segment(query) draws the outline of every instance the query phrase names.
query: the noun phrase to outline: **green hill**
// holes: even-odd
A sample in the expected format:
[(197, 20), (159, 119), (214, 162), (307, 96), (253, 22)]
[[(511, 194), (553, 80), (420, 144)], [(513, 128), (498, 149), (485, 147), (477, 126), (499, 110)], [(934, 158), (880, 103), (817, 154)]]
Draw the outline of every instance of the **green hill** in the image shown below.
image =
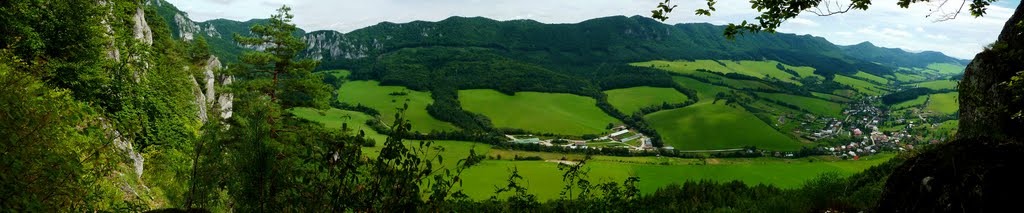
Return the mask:
[(483, 114), (490, 119), (496, 127), (509, 127), (544, 133), (552, 133), (570, 135), (597, 134), (608, 131), (604, 128), (610, 123), (622, 123), (616, 119), (609, 116), (595, 106), (596, 101), (591, 98), (569, 94), (526, 92), (520, 92), (511, 96), (492, 90), (461, 90), (458, 97), (467, 111)]
[(787, 150), (795, 150), (800, 148), (802, 144), (784, 135), (745, 110), (719, 104), (699, 103), (693, 106), (678, 109), (662, 111), (650, 114), (644, 117), (661, 135), (665, 145), (674, 147), (681, 150), (711, 150), (741, 148), (745, 146), (755, 146), (766, 149)]
[(689, 98), (685, 95), (671, 88), (641, 87), (634, 87), (632, 88), (619, 89), (604, 91), (608, 96), (608, 102), (623, 113), (631, 114), (643, 107), (654, 105), (659, 105), (663, 103), (681, 103), (687, 101)]

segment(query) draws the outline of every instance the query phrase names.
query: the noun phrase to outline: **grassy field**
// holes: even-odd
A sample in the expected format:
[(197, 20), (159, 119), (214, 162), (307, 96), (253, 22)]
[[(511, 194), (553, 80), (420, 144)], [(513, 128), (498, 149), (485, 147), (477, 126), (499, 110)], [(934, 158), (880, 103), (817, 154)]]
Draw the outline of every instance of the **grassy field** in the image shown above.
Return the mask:
[(699, 69), (703, 69), (721, 73), (737, 73), (762, 78), (769, 76), (788, 82), (800, 85), (801, 83), (793, 78), (812, 77), (822, 79), (823, 77), (814, 73), (814, 68), (808, 67), (798, 67), (783, 64), (783, 67), (794, 70), (800, 76), (795, 76), (777, 68), (779, 62), (770, 60), (766, 61), (759, 61), (743, 60), (739, 61), (725, 60), (667, 61), (656, 60), (655, 61), (631, 63), (631, 65), (638, 66), (651, 67), (679, 73), (692, 73)]
[[(394, 115), (408, 100), (409, 108), (405, 113), (405, 118), (409, 120), (413, 127), (413, 131), (428, 132), (432, 130), (446, 131), (458, 129), (453, 125), (443, 121), (437, 120), (427, 113), (426, 106), (434, 102), (429, 92), (422, 92), (410, 90), (400, 86), (380, 86), (378, 82), (374, 81), (351, 81), (343, 84), (338, 91), (338, 99), (343, 102), (354, 105), (359, 104), (373, 108), (379, 111), (382, 119), (387, 125), (391, 125), (394, 121)], [(407, 95), (394, 96), (389, 94), (397, 92), (405, 92)]]
[(921, 95), (914, 99), (898, 103), (891, 106), (891, 109), (903, 109), (907, 108), (920, 106), (924, 104), (927, 100), (929, 95)]
[(853, 76), (873, 81), (877, 83), (885, 84), (889, 84), (890, 82), (889, 80), (881, 77), (877, 76), (862, 71), (858, 72)]
[(716, 94), (720, 92), (727, 92), (732, 90), (732, 89), (725, 87), (713, 85), (702, 82), (696, 80), (691, 78), (681, 77), (673, 77), (673, 80), (678, 83), (684, 87), (695, 90), (700, 101), (698, 101), (702, 103), (706, 102), (709, 103), (713, 101)]
[(900, 82), (913, 82), (922, 81), (926, 80), (926, 78), (922, 76), (913, 74), (907, 74), (899, 72), (896, 72), (894, 75), (895, 79)]
[(841, 75), (835, 75), (834, 81), (838, 83), (850, 86), (857, 90), (857, 92), (864, 94), (871, 95), (881, 95), (884, 91), (878, 85), (865, 81), (848, 77)]
[(640, 186), (641, 192), (650, 193), (663, 186), (688, 180), (708, 180), (725, 181), (738, 180), (748, 184), (770, 184), (783, 188), (798, 188), (806, 181), (815, 178), (824, 172), (836, 172), (842, 175), (851, 175), (887, 161), (894, 156), (889, 154), (864, 157), (859, 161), (828, 161), (818, 160), (810, 163), (808, 159), (786, 160), (761, 158), (755, 159), (718, 160), (718, 164), (700, 165), (643, 165), (635, 166), (633, 172), (641, 179)]
[(935, 90), (948, 89), (955, 89), (958, 83), (957, 81), (947, 80), (935, 80), (937, 81), (932, 81), (924, 82), (913, 84), (914, 87), (922, 87), (931, 89)]
[(813, 95), (817, 97), (826, 99), (830, 100), (834, 102), (850, 102), (853, 101), (849, 99), (844, 97), (831, 94), (828, 94), (816, 92), (812, 92)]
[(328, 128), (340, 129), (343, 123), (346, 123), (349, 129), (351, 129), (356, 133), (360, 130), (364, 131), (368, 137), (380, 142), (384, 141), (387, 136), (378, 133), (368, 126), (365, 122), (372, 119), (372, 117), (360, 112), (336, 109), (332, 108), (327, 110), (319, 110), (311, 108), (294, 108), (287, 110), (299, 118), (304, 119), (324, 124)]
[(705, 102), (678, 109), (662, 111), (650, 114), (644, 117), (648, 122), (661, 136), (666, 146), (671, 146), (681, 150), (706, 150), (740, 148), (746, 146), (755, 146), (766, 149), (789, 150), (800, 149), (801, 144), (779, 132), (763, 122), (747, 111), (722, 104), (713, 104)]
[(506, 95), (496, 91), (483, 89), (484, 90), (459, 90), (459, 99), (464, 109), (471, 112), (480, 113), (490, 118), (496, 127), (508, 127), (540, 132), (572, 135), (595, 134), (606, 132), (605, 127), (610, 123), (622, 123), (616, 119), (606, 114), (596, 106), (596, 100), (591, 98), (577, 95), (556, 93), (522, 92), (517, 93), (513, 96)]
[[(363, 130), (368, 138), (374, 139), (377, 143), (375, 147), (363, 147), (363, 153), (369, 157), (376, 157), (380, 152), (386, 140), (387, 136), (378, 133), (367, 126), (364, 122), (373, 118), (360, 112), (335, 109), (323, 110), (323, 111), (310, 108), (294, 108), (288, 110), (297, 116), (296, 117), (324, 124), (327, 128), (340, 129), (342, 123), (347, 123), (349, 128), (356, 132)], [(428, 156), (439, 155), (446, 160), (440, 165), (448, 167), (454, 166), (459, 159), (464, 159), (469, 155), (469, 150), (473, 149), (478, 154), (484, 154), (489, 152), (491, 146), (487, 144), (471, 142), (457, 141), (433, 141), (433, 148), (425, 151)], [(416, 149), (421, 141), (407, 140), (402, 142), (408, 147), (412, 149)]]
[(835, 117), (841, 117), (843, 106), (840, 104), (819, 99), (789, 94), (779, 93), (763, 93), (757, 92), (758, 96), (795, 105), (814, 114)]
[[(706, 179), (718, 181), (739, 180), (749, 184), (772, 184), (784, 188), (794, 188), (824, 172), (837, 172), (843, 175), (850, 175), (888, 160), (892, 155), (864, 157), (861, 161), (835, 161), (826, 157), (787, 160), (770, 158), (742, 159), (709, 159), (705, 165), (697, 159), (637, 157), (594, 156), (589, 162), (589, 180), (598, 183), (612, 181), (620, 183), (628, 177), (635, 176), (641, 178), (639, 185), (642, 193), (651, 193), (660, 187), (689, 180), (699, 180)], [(461, 159), (465, 158), (470, 150), (493, 157), (501, 155), (504, 160), (486, 160), (468, 170), (460, 176), (463, 181), (461, 188), (470, 198), (478, 200), (487, 199), (494, 195), (495, 187), (506, 185), (512, 168), (517, 168), (520, 174), (525, 178), (522, 183), (541, 200), (557, 198), (565, 184), (561, 181), (563, 172), (558, 170), (557, 163), (541, 161), (510, 161), (515, 155), (526, 156), (538, 156), (550, 161), (560, 159), (575, 160), (584, 159), (584, 155), (555, 153), (516, 151), (497, 149), (492, 149), (489, 145), (471, 142), (451, 141), (436, 141), (432, 143), (441, 150), (435, 149), (425, 150), (428, 156), (441, 155), (445, 162), (435, 165), (451, 168)], [(358, 112), (333, 109), (323, 111), (306, 108), (296, 108), (288, 110), (298, 117), (322, 123), (331, 128), (340, 128), (341, 123), (348, 122), (350, 128), (367, 128), (360, 123), (354, 124), (350, 122), (371, 118)], [(384, 138), (379, 138), (377, 147), (362, 148), (367, 157), (376, 157), (380, 151)], [(420, 141), (404, 141), (409, 148), (417, 147)], [(367, 129), (367, 134), (372, 138), (385, 137)]]
[(931, 69), (936, 71), (941, 75), (953, 75), (960, 74), (964, 72), (965, 67), (960, 65), (948, 63), (932, 63), (927, 66), (928, 69)]
[(951, 114), (957, 112), (959, 108), (958, 99), (958, 92), (953, 92), (949, 93), (932, 94), (926, 110), (930, 110), (938, 113), (945, 114)]
[[(689, 180), (705, 180), (724, 181), (739, 180), (748, 184), (771, 184), (784, 188), (795, 188), (825, 172), (836, 172), (842, 175), (851, 175), (875, 165), (880, 164), (892, 158), (891, 154), (864, 157), (859, 161), (837, 161), (825, 158), (796, 159), (792, 160), (767, 158), (743, 159), (709, 159), (705, 166), (696, 159), (663, 158), (649, 157), (618, 157), (596, 158), (589, 161), (589, 180), (595, 183), (601, 183), (611, 181), (620, 183), (630, 176), (640, 177), (639, 185), (642, 193), (651, 193), (660, 187)], [(532, 161), (487, 160), (463, 173), (463, 188), (465, 193), (474, 199), (486, 199), (494, 195), (495, 187), (505, 185), (513, 167), (525, 178), (522, 183), (541, 200), (557, 198), (565, 185), (562, 181), (562, 171), (557, 170), (557, 164), (553, 162)], [(528, 153), (519, 153), (523, 156), (536, 156)], [(629, 159), (636, 160), (630, 163)]]
[(604, 93), (608, 95), (608, 102), (617, 109), (626, 114), (631, 114), (643, 107), (654, 105), (659, 105), (663, 103), (681, 103), (688, 100), (687, 96), (671, 88), (661, 88), (642, 86), (644, 87), (636, 87), (621, 89), (609, 90)]

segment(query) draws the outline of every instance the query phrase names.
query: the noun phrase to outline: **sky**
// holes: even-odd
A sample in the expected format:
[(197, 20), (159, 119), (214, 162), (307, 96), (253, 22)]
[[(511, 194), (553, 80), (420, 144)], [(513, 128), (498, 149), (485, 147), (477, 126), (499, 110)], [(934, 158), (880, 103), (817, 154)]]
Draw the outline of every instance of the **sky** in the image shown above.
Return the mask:
[[(294, 20), (297, 25), (306, 31), (327, 30), (348, 32), (382, 22), (405, 23), (418, 20), (429, 21), (439, 21), (452, 16), (474, 17), (478, 16), (499, 20), (530, 19), (546, 23), (575, 23), (594, 18), (619, 15), (631, 16), (636, 15), (649, 16), (660, 0), (167, 0), (188, 14), (195, 22), (221, 18), (243, 21), (255, 18), (266, 18), (282, 5), (293, 7)], [(913, 4), (908, 8), (901, 8), (896, 5), (897, 0), (874, 0), (868, 11), (856, 11), (830, 16), (820, 16), (805, 12), (798, 17), (784, 23), (778, 32), (819, 36), (839, 45), (850, 45), (868, 41), (878, 46), (900, 48), (914, 52), (927, 50), (938, 51), (957, 58), (970, 59), (986, 45), (994, 42), (1007, 19), (1012, 15), (1020, 0), (1002, 0), (991, 5), (984, 17), (977, 18), (970, 16), (967, 5), (963, 5), (963, 12), (953, 20), (935, 21), (944, 14), (949, 14), (961, 6), (961, 1), (952, 0), (946, 4), (924, 2)], [(710, 17), (693, 15), (694, 10), (705, 6), (704, 0), (673, 0), (678, 7), (665, 22), (669, 24), (704, 22), (721, 25), (740, 22), (744, 20), (752, 21), (760, 13), (750, 8), (749, 0), (717, 0), (716, 11)], [(829, 1), (848, 2), (850, 0), (825, 0)]]

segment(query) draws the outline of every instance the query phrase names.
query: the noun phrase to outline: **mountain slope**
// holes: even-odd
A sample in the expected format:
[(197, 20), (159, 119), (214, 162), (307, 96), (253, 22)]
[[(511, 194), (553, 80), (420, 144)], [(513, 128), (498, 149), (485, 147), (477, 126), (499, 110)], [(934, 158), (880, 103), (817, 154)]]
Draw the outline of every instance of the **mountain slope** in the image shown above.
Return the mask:
[(964, 66), (970, 61), (961, 59), (954, 58), (935, 51), (925, 51), (918, 53), (913, 53), (897, 48), (892, 48), (878, 47), (869, 42), (863, 42), (855, 45), (845, 46), (840, 46), (844, 53), (850, 57), (868, 61), (877, 62), (886, 65), (897, 67), (926, 67), (930, 64), (935, 63), (950, 63)]

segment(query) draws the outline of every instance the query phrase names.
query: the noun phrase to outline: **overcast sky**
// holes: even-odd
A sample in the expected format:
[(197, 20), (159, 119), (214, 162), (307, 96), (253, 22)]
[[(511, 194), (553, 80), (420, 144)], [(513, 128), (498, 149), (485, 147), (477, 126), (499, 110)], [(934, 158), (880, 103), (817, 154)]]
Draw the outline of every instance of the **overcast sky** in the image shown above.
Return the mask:
[[(594, 18), (617, 15), (637, 15), (648, 16), (659, 0), (318, 0), (167, 0), (189, 14), (193, 20), (200, 21), (221, 18), (244, 21), (255, 18), (266, 18), (283, 4), (291, 5), (298, 26), (308, 31), (331, 30), (346, 32), (384, 22), (404, 23), (417, 20), (438, 21), (451, 16), (484, 17), (498, 20), (531, 19), (546, 23), (574, 23)], [(799, 18), (785, 22), (779, 32), (821, 36), (836, 44), (847, 45), (868, 41), (880, 46), (901, 48), (911, 51), (936, 50), (958, 58), (970, 59), (985, 46), (995, 40), (1005, 22), (1021, 0), (1003, 0), (989, 7), (987, 16), (980, 18), (970, 17), (965, 4), (962, 14), (954, 20), (935, 22), (937, 15), (929, 17), (930, 11), (955, 11), (962, 2), (950, 2), (942, 7), (937, 3), (920, 3), (911, 5), (909, 9), (898, 8), (895, 0), (874, 0), (868, 11), (852, 11), (845, 14), (823, 17), (804, 12)], [(754, 20), (758, 12), (750, 8), (749, 0), (719, 0), (711, 17), (693, 16), (693, 10), (705, 5), (704, 0), (673, 0), (679, 6), (666, 22), (670, 24), (680, 23), (705, 22), (716, 24), (737, 23), (744, 20)]]

